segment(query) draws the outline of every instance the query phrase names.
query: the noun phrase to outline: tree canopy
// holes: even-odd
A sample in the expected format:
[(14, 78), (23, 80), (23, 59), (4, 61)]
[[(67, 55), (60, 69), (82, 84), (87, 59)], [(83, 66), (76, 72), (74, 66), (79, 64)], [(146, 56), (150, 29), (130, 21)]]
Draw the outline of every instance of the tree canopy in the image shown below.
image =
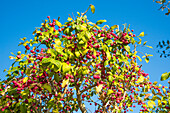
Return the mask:
[[(34, 39), (28, 40), (24, 37), (20, 43), (26, 50), (23, 52), (19, 51), (15, 54), (13, 53), (9, 58), (15, 60), (11, 67), (7, 70), (7, 79), (0, 82), (0, 108), (2, 113), (18, 112), (29, 113), (71, 113), (79, 110), (83, 113), (90, 111), (87, 107), (87, 104), (91, 105), (95, 107), (95, 112), (107, 113), (108, 112), (118, 113), (130, 111), (132, 112), (137, 103), (141, 107), (140, 111), (146, 113), (151, 112), (167, 113), (170, 109), (170, 101), (168, 87), (157, 84), (156, 80), (154, 83), (150, 82), (149, 75), (142, 70), (142, 66), (137, 63), (143, 59), (147, 62), (152, 55), (145, 53), (141, 59), (138, 50), (139, 46), (152, 48), (146, 44), (146, 40), (144, 43), (141, 38), (145, 36), (144, 32), (142, 32), (138, 35), (135, 34), (133, 29), (125, 24), (123, 29), (119, 29), (119, 25), (114, 25), (110, 27), (107, 25), (102, 26), (106, 20), (99, 20), (95, 23), (91, 22), (87, 19), (86, 13), (89, 9), (94, 13), (96, 8), (91, 4), (84, 14), (78, 12), (76, 17), (73, 15), (68, 17), (67, 21), (63, 24), (59, 22), (59, 19), (51, 19), (49, 15), (43, 22), (40, 27), (33, 31)], [(167, 75), (163, 75), (161, 80), (167, 79)], [(97, 96), (97, 100), (93, 98)]]

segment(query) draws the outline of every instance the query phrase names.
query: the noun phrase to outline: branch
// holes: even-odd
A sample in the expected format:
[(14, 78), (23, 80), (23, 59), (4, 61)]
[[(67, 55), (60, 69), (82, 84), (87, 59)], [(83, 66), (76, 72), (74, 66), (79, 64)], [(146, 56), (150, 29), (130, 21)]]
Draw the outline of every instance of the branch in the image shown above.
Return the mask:
[(90, 6), (88, 8), (82, 15), (83, 17), (85, 15), (91, 6), (93, 4), (90, 4)]
[(86, 88), (81, 91), (80, 90), (80, 94), (81, 94), (86, 91), (96, 86), (98, 84), (94, 84)]
[(81, 97), (81, 93), (79, 89), (79, 86), (77, 86), (76, 89), (76, 93), (77, 97), (78, 105), (79, 106), (82, 113), (86, 113), (87, 111), (83, 105), (82, 102)]

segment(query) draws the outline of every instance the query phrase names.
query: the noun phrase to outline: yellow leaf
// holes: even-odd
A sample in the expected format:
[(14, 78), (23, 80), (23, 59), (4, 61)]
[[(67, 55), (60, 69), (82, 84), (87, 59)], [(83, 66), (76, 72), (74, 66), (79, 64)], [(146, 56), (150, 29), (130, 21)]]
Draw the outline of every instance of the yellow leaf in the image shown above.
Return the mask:
[(142, 76), (140, 76), (138, 80), (137, 79), (136, 83), (140, 83), (144, 81), (144, 77)]
[(119, 25), (113, 25), (115, 26), (111, 26), (111, 28), (112, 30), (119, 27), (117, 26)]
[(147, 56), (145, 59), (146, 63), (150, 62), (149, 61), (149, 58)]
[(8, 57), (11, 59), (15, 59), (15, 57), (11, 56)]
[(90, 5), (92, 13), (96, 12), (95, 11), (95, 9), (94, 5)]
[(154, 48), (151, 46), (146, 45), (146, 47), (148, 47), (152, 49)]
[(76, 51), (75, 53), (76, 57), (79, 57), (80, 55), (79, 51)]
[(101, 84), (96, 87), (96, 92), (98, 93), (102, 90), (103, 84)]
[(60, 39), (55, 39), (55, 44), (59, 46), (61, 46), (61, 42)]
[(150, 94), (145, 94), (145, 98), (144, 96), (145, 99), (149, 97), (150, 96), (152, 96), (152, 93), (148, 93)]
[(144, 32), (141, 32), (139, 36), (142, 37), (144, 36)]
[(37, 28), (32, 34), (34, 35), (37, 31)]
[(136, 56), (140, 61), (141, 63), (142, 59), (138, 56), (136, 54)]
[(154, 101), (150, 100), (152, 101), (148, 101), (148, 105), (150, 108), (154, 108), (152, 107), (156, 105)]
[(160, 100), (158, 100), (158, 107), (162, 108), (162, 101)]
[(57, 20), (55, 21), (57, 26), (61, 27), (63, 25)]
[(146, 41), (142, 44), (144, 45), (148, 42)]
[(133, 112), (133, 110), (129, 108), (129, 110)]
[(71, 18), (69, 16), (67, 20), (70, 21), (74, 19)]
[(87, 54), (87, 53), (89, 49), (85, 49), (83, 52), (83, 55)]
[(62, 88), (64, 88), (67, 84), (68, 86), (69, 80), (70, 79), (64, 79), (62, 83)]
[(26, 77), (23, 79), (23, 83), (26, 83), (28, 81), (28, 77)]
[(162, 88), (164, 94), (166, 94), (166, 92), (165, 88)]
[(141, 38), (139, 38), (140, 42), (139, 40), (138, 44), (141, 44), (141, 40), (142, 42)]
[(86, 24), (81, 24), (83, 25), (79, 25), (81, 26), (81, 30), (86, 31), (87, 31)]

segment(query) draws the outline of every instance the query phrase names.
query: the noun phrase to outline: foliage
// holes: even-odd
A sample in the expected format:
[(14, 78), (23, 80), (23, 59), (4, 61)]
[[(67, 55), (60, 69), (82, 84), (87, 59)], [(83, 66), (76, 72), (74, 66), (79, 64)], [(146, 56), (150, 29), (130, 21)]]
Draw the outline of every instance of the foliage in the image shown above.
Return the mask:
[[(144, 37), (144, 31), (137, 36), (133, 32), (129, 26), (124, 25), (124, 29), (120, 30), (118, 24), (111, 27), (107, 25), (101, 26), (107, 20), (100, 20), (95, 23), (90, 22), (87, 18), (86, 13), (81, 13), (77, 12), (78, 16), (75, 19), (70, 16), (64, 24), (62, 24), (56, 19), (51, 20), (48, 15), (48, 19), (43, 22), (41, 27), (36, 29), (33, 33), (35, 37), (29, 41), (25, 38), (21, 39), (23, 41), (18, 45), (22, 45), (26, 48), (24, 53), (19, 51), (17, 55), (13, 54), (10, 58), (15, 60), (11, 67), (7, 72), (7, 80), (1, 81), (0, 84), (0, 108), (2, 113), (14, 112), (33, 113), (47, 113), (51, 112), (58, 113), (67, 113), (80, 110), (84, 113), (88, 111), (85, 102), (89, 102), (89, 104), (95, 106), (96, 112), (100, 112), (105, 113), (110, 111), (118, 113), (132, 111), (132, 107), (135, 107), (135, 103), (141, 106), (140, 112), (157, 112), (161, 113), (168, 112), (170, 108), (170, 100), (169, 96), (170, 94), (165, 86), (157, 85), (157, 82), (151, 83), (148, 76), (137, 63), (137, 59), (142, 60), (138, 54), (137, 48), (139, 45), (146, 46), (146, 41), (142, 45), (141, 37)], [(144, 57), (146, 62), (148, 63), (150, 54), (145, 54)], [(95, 9), (93, 5), (90, 5), (88, 9), (91, 9), (92, 13), (94, 13)], [(93, 100), (94, 95), (98, 97), (98, 100)]]
[[(170, 47), (170, 41), (168, 40), (166, 41), (162, 41), (161, 43), (161, 40), (157, 46), (157, 48), (163, 49), (163, 51), (159, 50), (158, 49), (158, 53), (160, 53), (160, 57), (164, 56), (164, 58), (166, 58), (170, 56), (170, 51), (168, 51)], [(166, 72), (162, 74), (161, 77), (161, 81), (167, 80), (170, 76), (170, 72), (166, 73), (168, 72)]]
[(161, 51), (162, 50), (158, 50), (158, 53), (160, 53), (160, 57), (164, 56), (165, 58), (170, 56), (170, 51), (168, 51), (170, 47), (170, 41), (169, 40), (165, 41), (162, 41), (161, 43), (161, 40), (157, 46), (157, 48), (164, 49)]
[(165, 15), (169, 15), (170, 14), (170, 10), (168, 6), (169, 6), (170, 1), (166, 0), (155, 0), (157, 1), (153, 0), (155, 2), (161, 5), (162, 6), (158, 9), (160, 10), (164, 11), (162, 10), (167, 9), (168, 11), (169, 12), (165, 13)]

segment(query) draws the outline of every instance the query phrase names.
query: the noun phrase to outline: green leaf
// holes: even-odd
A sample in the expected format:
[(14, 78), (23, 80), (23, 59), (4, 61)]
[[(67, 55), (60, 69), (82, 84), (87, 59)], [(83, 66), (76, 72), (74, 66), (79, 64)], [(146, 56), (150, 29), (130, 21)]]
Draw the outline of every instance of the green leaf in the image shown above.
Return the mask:
[(76, 28), (79, 32), (81, 30), (81, 26), (80, 25), (76, 25)]
[(57, 26), (61, 27), (62, 25), (57, 19), (55, 22)]
[(90, 32), (86, 31), (85, 34), (85, 38), (86, 36), (89, 40), (91, 37), (91, 36)]
[(144, 36), (144, 32), (141, 32), (139, 36), (139, 37), (143, 37)]
[(77, 58), (78, 56), (78, 59), (80, 55), (79, 51), (76, 51), (75, 54)]
[(170, 71), (169, 73), (165, 72), (167, 73), (163, 73), (161, 76), (161, 81), (167, 80), (169, 78), (170, 74)]
[(63, 32), (65, 33), (63, 34), (69, 34), (69, 28), (67, 28), (69, 27), (65, 28)]
[(49, 63), (51, 59), (52, 58), (43, 58), (41, 62), (42, 63)]
[(144, 81), (144, 77), (142, 76), (140, 76), (138, 80), (136, 82), (137, 84), (143, 82)]
[(127, 52), (130, 52), (130, 46), (127, 45), (125, 46), (124, 47)]
[(64, 79), (62, 83), (62, 88), (64, 88), (67, 84), (68, 86), (69, 80), (70, 79)]
[(113, 76), (109, 75), (108, 79), (110, 83), (114, 80)]
[(90, 5), (91, 10), (93, 14), (95, 13), (95, 9), (94, 5)]
[(77, 13), (80, 17), (80, 13), (78, 12)]
[(60, 39), (55, 39), (55, 43), (57, 46), (61, 46), (61, 42)]
[(109, 51), (106, 52), (106, 53), (108, 60), (111, 60), (111, 56)]
[(57, 54), (57, 52), (53, 49), (49, 49), (48, 48), (47, 53), (50, 53), (52, 57), (54, 57), (55, 58)]
[(98, 20), (96, 23), (96, 25), (103, 24), (101, 23), (106, 22), (106, 20)]
[(54, 75), (54, 78), (56, 82), (59, 82), (59, 75), (57, 74), (58, 75)]
[(156, 105), (154, 101), (150, 100), (149, 102), (148, 100), (148, 105), (151, 109), (152, 108)]
[(61, 67), (61, 62), (57, 60), (51, 59), (51, 63), (52, 63), (59, 68)]
[(104, 66), (107, 66), (109, 64), (107, 59), (104, 63)]
[(71, 66), (66, 63), (62, 63), (62, 69), (64, 73), (68, 72), (71, 68)]
[(69, 21), (74, 20), (70, 17), (69, 16), (67, 20)]
[(20, 109), (22, 112), (20, 113), (26, 113), (27, 111), (27, 106), (26, 108), (25, 103), (23, 103), (20, 105)]
[(145, 59), (146, 63), (150, 62), (149, 61), (149, 58), (147, 56)]
[(43, 85), (43, 88), (47, 89), (51, 94), (52, 91), (51, 86), (46, 83), (46, 84)]
[(107, 93), (107, 95), (109, 95), (113, 93), (114, 91), (110, 89), (109, 89)]
[(84, 41), (82, 40), (78, 43), (80, 44), (84, 44)]
[(28, 81), (28, 77), (26, 77), (23, 79), (23, 83), (26, 83)]
[(115, 26), (111, 26), (111, 30), (112, 30), (119, 27), (118, 25), (113, 25)]

